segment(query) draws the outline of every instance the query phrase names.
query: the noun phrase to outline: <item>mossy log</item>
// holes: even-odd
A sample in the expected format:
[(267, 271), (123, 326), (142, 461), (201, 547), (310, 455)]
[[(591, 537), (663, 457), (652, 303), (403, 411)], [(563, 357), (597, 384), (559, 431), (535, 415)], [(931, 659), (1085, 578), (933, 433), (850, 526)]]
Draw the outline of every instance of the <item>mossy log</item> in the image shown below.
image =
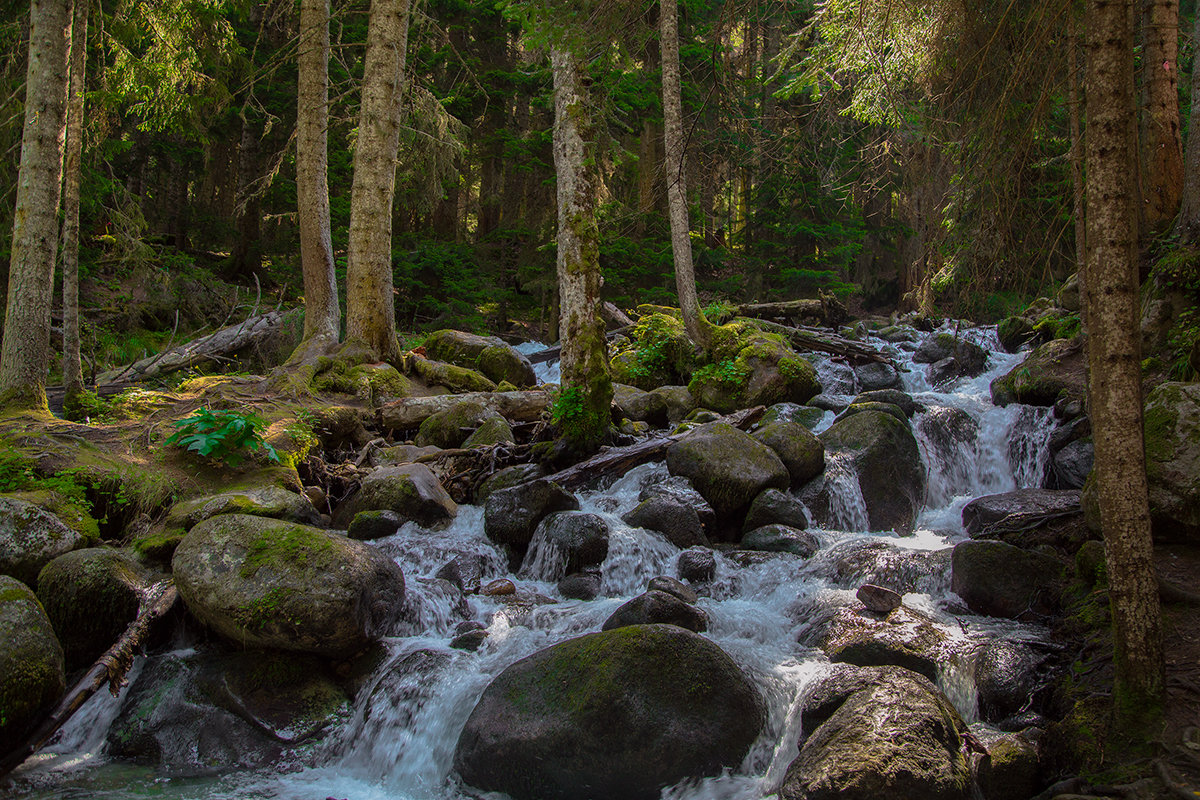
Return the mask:
[(735, 312), (737, 316), (753, 317), (761, 319), (785, 318), (790, 319), (814, 319), (829, 327), (835, 327), (850, 318), (844, 304), (831, 294), (823, 294), (818, 298), (766, 303), (743, 304), (736, 307)]
[(46, 719), (29, 737), (25, 744), (0, 759), (0, 779), (11, 772), (47, 742), (93, 694), (107, 683), (115, 696), (123, 684), (138, 649), (148, 634), (154, 622), (169, 612), (179, 598), (173, 581), (165, 580), (145, 588), (142, 593), (142, 600), (138, 615), (113, 646), (100, 657)]
[(811, 352), (822, 352), (842, 357), (854, 365), (874, 362), (891, 364), (895, 366), (894, 362), (878, 350), (866, 344), (848, 339), (828, 332), (788, 326), (763, 320), (753, 320), (755, 324), (764, 331), (780, 334), (798, 351)]
[(466, 401), (478, 403), (497, 412), (510, 421), (526, 422), (538, 419), (549, 406), (553, 398), (551, 392), (541, 389), (501, 392), (480, 392), (422, 397), (403, 398), (387, 404), (380, 409), (380, 417), (383, 427), (395, 430), (406, 430), (416, 428), (428, 417)]

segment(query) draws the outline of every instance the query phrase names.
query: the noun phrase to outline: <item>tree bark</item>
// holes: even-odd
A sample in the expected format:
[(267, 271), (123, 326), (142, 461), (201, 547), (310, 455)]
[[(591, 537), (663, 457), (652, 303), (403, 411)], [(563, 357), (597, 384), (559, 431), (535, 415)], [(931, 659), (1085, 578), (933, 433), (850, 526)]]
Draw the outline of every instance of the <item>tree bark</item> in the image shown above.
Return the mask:
[(1157, 236), (1172, 224), (1178, 210), (1183, 189), (1183, 164), (1177, 82), (1178, 20), (1178, 0), (1144, 0), (1141, 11), (1142, 67), (1140, 129), (1143, 185), (1144, 195), (1141, 206), (1143, 233)]
[(338, 341), (340, 317), (332, 245), (327, 163), (328, 119), (329, 0), (302, 0), (300, 11), (300, 35), (298, 55), (298, 105), (296, 171), (301, 259), (304, 287), (305, 320), (303, 338), (288, 362), (299, 363), (325, 352)]
[(26, 85), (25, 114), (15, 208), (6, 312), (0, 358), (0, 403), (17, 407), (47, 408), (45, 389), (49, 363), (50, 313), (53, 290), (53, 278), (59, 230), (57, 216), (60, 201), (67, 98), (67, 72), (73, 4), (70, 0), (32, 0), (30, 7), (30, 31)]
[(81, 163), (83, 136), (83, 116), (85, 108), (86, 62), (88, 15), (88, 2), (76, 2), (72, 31), (69, 73), (69, 95), (67, 115), (64, 193), (64, 218), (62, 230), (63, 330), (63, 382), (66, 394), (65, 402), (69, 406), (84, 389), (81, 355), (78, 286), (79, 246), (80, 222), (79, 218)]
[(1128, 19), (1131, 1), (1089, 0), (1087, 43), (1087, 257), (1084, 297), (1088, 322), (1089, 408), (1094, 433), (1096, 476), (1112, 609), (1115, 656), (1114, 708), (1118, 731), (1135, 737), (1147, 732), (1161, 715), (1164, 686), (1164, 661), (1160, 632), (1160, 608), (1154, 570), (1144, 455), (1138, 315), (1137, 214), (1127, 182), (1138, 161), (1133, 146), (1133, 40)]
[(352, 187), (347, 270), (347, 343), (362, 347), (383, 360), (398, 360), (400, 353), (395, 328), (391, 251), (392, 211), (411, 0), (372, 0)]
[[(1192, 102), (1190, 106), (1187, 144), (1181, 205), (1176, 231), (1182, 243), (1193, 244), (1200, 241), (1200, 102)], [(1191, 76), (1191, 98), (1200, 97), (1200, 69), (1194, 63)], [(1195, 14), (1192, 37), (1193, 42), (1200, 42), (1200, 14)]]
[(686, 331), (695, 344), (707, 350), (710, 343), (710, 327), (698, 304), (692, 256), (684, 161), (685, 151), (681, 102), (677, 0), (660, 0), (660, 22), (664, 127), (664, 146), (667, 191), (677, 293)]
[(593, 452), (607, 435), (611, 424), (612, 385), (606, 358), (605, 328), (601, 315), (599, 252), (597, 160), (592, 102), (585, 89), (577, 56), (557, 45), (551, 55), (554, 84), (555, 112), (553, 148), (556, 173), (558, 214), (557, 267), (560, 307), (560, 334), (562, 338), (560, 417), (564, 442), (577, 453)]

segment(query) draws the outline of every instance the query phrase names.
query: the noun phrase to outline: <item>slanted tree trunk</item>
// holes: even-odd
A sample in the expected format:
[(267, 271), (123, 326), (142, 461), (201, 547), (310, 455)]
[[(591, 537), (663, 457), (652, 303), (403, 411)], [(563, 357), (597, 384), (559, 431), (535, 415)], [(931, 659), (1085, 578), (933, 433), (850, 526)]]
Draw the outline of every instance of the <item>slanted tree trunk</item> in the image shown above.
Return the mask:
[(23, 136), (17, 186), (6, 311), (0, 358), (0, 403), (16, 407), (47, 408), (45, 386), (49, 364), (50, 314), (53, 290), (53, 278), (59, 230), (57, 215), (60, 201), (67, 98), (67, 72), (73, 4), (70, 0), (32, 0), (30, 7), (30, 27)]
[(338, 341), (340, 317), (332, 245), (327, 169), (328, 114), (329, 0), (302, 0), (300, 11), (300, 34), (298, 56), (298, 101), (296, 173), (302, 273), (304, 282), (305, 318), (303, 338), (289, 360), (291, 364), (301, 363), (325, 352)]
[(347, 269), (347, 343), (388, 361), (400, 359), (399, 347), (395, 331), (391, 251), (392, 216), (401, 109), (411, 0), (372, 0), (352, 186)]
[(77, 398), (84, 390), (81, 355), (78, 289), (78, 268), (80, 223), (79, 216), (81, 168), (88, 17), (88, 3), (82, 0), (76, 3), (72, 29), (67, 117), (64, 192), (64, 219), (62, 229), (63, 333), (63, 357), (62, 366), (65, 395), (65, 406), (69, 409), (76, 405)]
[(1155, 236), (1167, 229), (1175, 219), (1183, 189), (1183, 163), (1178, 96), (1178, 0), (1143, 0), (1141, 11), (1142, 70), (1140, 128), (1143, 196), (1141, 206), (1143, 233)]
[(554, 80), (555, 113), (553, 148), (556, 173), (558, 214), (557, 267), (560, 307), (560, 333), (562, 338), (561, 383), (563, 388), (558, 408), (564, 442), (576, 453), (593, 453), (607, 435), (611, 424), (612, 385), (606, 358), (605, 327), (600, 312), (599, 228), (597, 218), (598, 178), (592, 103), (584, 87), (577, 56), (557, 45), (550, 55)]
[(710, 327), (698, 304), (692, 256), (684, 161), (685, 151), (680, 89), (679, 48), (676, 0), (660, 0), (660, 24), (662, 59), (662, 78), (666, 180), (677, 292), (686, 331), (695, 344), (705, 349), (710, 346)]
[(1161, 717), (1164, 688), (1164, 659), (1160, 635), (1160, 608), (1154, 571), (1143, 441), (1137, 270), (1138, 214), (1127, 183), (1138, 159), (1133, 147), (1133, 41), (1129, 21), (1130, 1), (1089, 0), (1087, 8), (1087, 257), (1084, 297), (1088, 322), (1089, 410), (1094, 432), (1096, 476), (1112, 610), (1116, 673), (1113, 698), (1117, 730), (1134, 738), (1150, 732)]
[[(1187, 144), (1181, 205), (1176, 231), (1183, 244), (1195, 244), (1200, 242), (1200, 102), (1193, 101), (1190, 106)], [(1191, 98), (1200, 98), (1200, 69), (1194, 63), (1191, 76)], [(1200, 14), (1195, 14), (1192, 36), (1193, 42), (1200, 42)]]

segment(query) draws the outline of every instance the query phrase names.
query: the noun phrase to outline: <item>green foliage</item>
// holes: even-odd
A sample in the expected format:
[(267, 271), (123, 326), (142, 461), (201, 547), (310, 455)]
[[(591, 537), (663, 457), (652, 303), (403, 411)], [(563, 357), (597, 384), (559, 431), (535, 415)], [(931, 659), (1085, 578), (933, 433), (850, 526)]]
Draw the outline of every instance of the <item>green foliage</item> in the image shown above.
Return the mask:
[(708, 364), (698, 369), (693, 375), (692, 380), (701, 383), (715, 383), (729, 390), (737, 390), (743, 386), (750, 373), (749, 367), (743, 362), (728, 359)]
[(215, 410), (200, 408), (190, 416), (172, 423), (178, 430), (168, 438), (165, 443), (177, 446), (191, 452), (236, 466), (243, 460), (246, 451), (256, 453), (261, 450), (270, 461), (276, 462), (280, 460), (274, 448), (262, 438), (264, 423), (259, 417), (230, 410)]
[(584, 394), (583, 390), (578, 387), (566, 387), (558, 393), (551, 406), (551, 422), (558, 426), (564, 426), (582, 419), (585, 413)]
[(1166, 290), (1180, 293), (1191, 305), (1178, 314), (1168, 334), (1167, 351), (1165, 357), (1169, 360), (1168, 373), (1172, 380), (1194, 380), (1198, 376), (1195, 354), (1200, 346), (1200, 272), (1200, 251), (1187, 247), (1177, 247), (1167, 250), (1156, 262), (1152, 271), (1152, 279)]
[(1193, 356), (1200, 344), (1200, 309), (1193, 307), (1186, 309), (1179, 314), (1171, 328), (1168, 337), (1168, 347), (1171, 357), (1168, 373), (1172, 380), (1185, 381), (1196, 380), (1198, 375)]

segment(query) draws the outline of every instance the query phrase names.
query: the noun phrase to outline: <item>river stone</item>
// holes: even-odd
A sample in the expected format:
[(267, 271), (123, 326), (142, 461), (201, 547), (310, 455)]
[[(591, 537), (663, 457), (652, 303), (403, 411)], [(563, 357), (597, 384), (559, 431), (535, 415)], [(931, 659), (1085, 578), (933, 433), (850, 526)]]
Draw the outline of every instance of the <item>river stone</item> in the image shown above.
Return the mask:
[(754, 499), (746, 515), (742, 530), (748, 532), (764, 526), (777, 524), (803, 530), (808, 526), (807, 515), (803, 504), (794, 496), (778, 489), (771, 488), (763, 491)]
[(607, 631), (627, 626), (660, 623), (675, 625), (696, 632), (702, 632), (708, 629), (708, 618), (706, 613), (672, 593), (653, 589), (633, 598), (618, 608), (603, 624), (602, 630)]
[(889, 403), (873, 401), (866, 402), (853, 402), (838, 414), (835, 418), (834, 423), (838, 422), (854, 414), (866, 411), (877, 411), (891, 415), (904, 424), (909, 425), (908, 417), (899, 406)]
[(458, 634), (450, 641), (450, 648), (473, 652), (478, 650), (490, 635), (486, 629), (475, 629)]
[(474, 502), (479, 505), (484, 505), (491, 494), (502, 489), (510, 488), (545, 476), (547, 472), (544, 466), (534, 463), (511, 466), (497, 471), (484, 480), (474, 492)]
[(614, 384), (614, 393), (613, 402), (624, 416), (635, 421), (643, 421), (657, 427), (665, 426), (668, 421), (668, 406), (662, 395), (646, 391), (635, 387), (622, 384)]
[(1057, 609), (1062, 583), (1063, 565), (1054, 557), (1038, 552), (1026, 551), (1002, 542), (983, 540), (959, 542), (953, 549), (951, 581), (953, 591), (977, 614), (1015, 619), (1021, 619), (1052, 613)]
[(475, 401), (465, 400), (445, 410), (434, 413), (421, 423), (414, 441), (417, 446), (433, 446), (441, 448), (459, 448), (474, 429), (478, 428), (485, 422), (500, 416), (495, 410)]
[(497, 384), (506, 381), (518, 387), (528, 387), (536, 384), (535, 372), (528, 358), (499, 338), (481, 336), (461, 331), (442, 329), (429, 335), (423, 344), (428, 357), (478, 371)]
[(642, 501), (621, 518), (628, 525), (658, 532), (677, 547), (682, 548), (708, 544), (700, 518), (694, 507), (675, 497), (667, 495), (658, 495)]
[(695, 604), (699, 599), (697, 593), (691, 588), (678, 579), (667, 576), (657, 576), (649, 581), (647, 585), (647, 591), (661, 591), (673, 595), (688, 604)]
[(676, 561), (677, 573), (681, 579), (693, 583), (707, 583), (713, 580), (716, 570), (716, 560), (715, 555), (710, 549), (703, 547), (691, 547), (680, 553)]
[(855, 414), (835, 423), (819, 436), (829, 455), (843, 454), (856, 474), (866, 507), (871, 530), (893, 529), (901, 533), (911, 532), (925, 492), (926, 476), (918, 445), (909, 425), (886, 413), (869, 410)]
[(1043, 688), (1041, 667), (1046, 659), (1026, 644), (1003, 640), (997, 640), (986, 643), (976, 657), (975, 680), (978, 693), (980, 718), (987, 722), (995, 723), (1030, 708), (1035, 693)]
[(395, 466), (401, 464), (411, 463), (423, 456), (436, 454), (442, 449), (432, 445), (420, 447), (410, 444), (405, 444), (386, 447), (374, 448), (370, 451), (369, 462), (371, 466), (376, 468), (381, 467)]
[(664, 478), (661, 474), (650, 474), (639, 494), (639, 502), (661, 496), (665, 496), (682, 502), (695, 510), (705, 531), (711, 530), (716, 523), (716, 514), (712, 507), (686, 478), (678, 476), (668, 476)]
[(957, 712), (931, 682), (906, 670), (880, 670), (870, 684), (848, 695), (822, 724), (805, 739), (799, 755), (789, 766), (779, 793), (780, 800), (879, 800), (883, 798), (934, 800), (968, 800), (971, 796), (971, 775), (962, 740), (963, 723)]
[(336, 525), (347, 525), (359, 512), (371, 510), (387, 510), (395, 512), (404, 523), (411, 521), (426, 527), (453, 519), (458, 513), (457, 505), (443, 487), (440, 481), (426, 465), (416, 463), (377, 469), (364, 479), (358, 492), (339, 508), (333, 517)]
[[(176, 503), (170, 510), (164, 524), (168, 528), (180, 528), (187, 530), (202, 521), (222, 514), (246, 514), (290, 521), (308, 525), (319, 525), (320, 514), (307, 496), (291, 490), (275, 483), (265, 483), (257, 485), (249, 485), (212, 495)], [(278, 476), (271, 470), (264, 470), (259, 477), (264, 481), (278, 480)]]
[(809, 532), (782, 524), (768, 524), (749, 531), (743, 536), (739, 544), (740, 549), (760, 552), (787, 553), (803, 558), (810, 558), (819, 548), (819, 543), (815, 536)]
[(869, 583), (860, 586), (855, 595), (868, 610), (878, 613), (888, 614), (902, 605), (902, 595), (888, 588)]
[(65, 689), (65, 669), (63, 652), (50, 621), (32, 590), (16, 578), (0, 574), (0, 712), (0, 753), (8, 753), (23, 743), (25, 736), (62, 695)]
[(370, 510), (357, 512), (347, 528), (347, 534), (350, 538), (363, 541), (385, 538), (398, 532), (406, 520), (398, 513), (388, 510)]
[(854, 397), (850, 404), (871, 403), (885, 403), (893, 405), (901, 409), (909, 419), (917, 413), (927, 410), (925, 406), (915, 401), (911, 395), (897, 389), (883, 389), (863, 392)]
[(1052, 449), (1050, 468), (1050, 487), (1060, 489), (1081, 489), (1094, 466), (1094, 444), (1089, 438), (1070, 441), (1056, 449)]
[(927, 378), (931, 385), (939, 386), (960, 377), (974, 377), (985, 372), (988, 361), (988, 353), (984, 348), (970, 341), (958, 339), (948, 333), (935, 333), (926, 339), (917, 350), (913, 358), (914, 362), (931, 364), (927, 370)]
[(672, 475), (681, 475), (688, 478), (717, 514), (728, 518), (740, 515), (764, 488), (786, 489), (791, 480), (786, 467), (773, 450), (730, 425), (723, 423), (713, 423), (694, 430), (670, 446), (667, 452), (667, 465)]
[(586, 635), (542, 650), (508, 667), (487, 687), (467, 722), (455, 751), (454, 766), (466, 784), (488, 791), (501, 791), (518, 800), (656, 800), (662, 788), (686, 779), (715, 775), (739, 765), (766, 722), (765, 704), (755, 686), (717, 645), (694, 633), (669, 625), (645, 625)]
[(651, 390), (651, 394), (660, 397), (666, 406), (668, 421), (673, 424), (680, 422), (697, 407), (697, 401), (686, 386), (660, 386)]
[(1194, 543), (1200, 540), (1200, 384), (1169, 382), (1155, 387), (1145, 401), (1145, 451), (1151, 515), (1155, 538), (1161, 541), (1186, 540)]
[(997, 335), (1002, 348), (1009, 353), (1015, 353), (1035, 338), (1036, 334), (1032, 322), (1024, 317), (1014, 316), (1002, 320), (997, 327)]
[(1052, 490), (1031, 488), (978, 497), (962, 508), (962, 520), (965, 531), (973, 538), (1005, 538), (1005, 534), (1024, 531), (1045, 524), (1047, 516), (1082, 515), (1079, 490)]
[(801, 485), (821, 473), (824, 468), (824, 448), (819, 439), (806, 427), (800, 423), (780, 420), (760, 425), (751, 437), (771, 448), (781, 459), (788, 471), (793, 485)]
[(913, 609), (901, 606), (882, 619), (875, 612), (867, 612), (854, 604), (834, 608), (825, 622), (816, 622), (806, 641), (821, 648), (832, 662), (850, 663), (859, 666), (895, 666), (911, 670), (933, 681), (937, 680), (939, 663), (945, 657), (948, 647), (948, 636), (932, 619)]
[(870, 391), (886, 389), (902, 389), (901, 377), (895, 367), (888, 363), (873, 362), (853, 368), (860, 391)]
[[(977, 780), (985, 800), (1025, 800), (1037, 796), (1039, 790), (1047, 781), (1042, 780), (1043, 767), (1039, 744), (1043, 734), (1038, 728), (1029, 728), (1018, 733), (987, 737), (984, 741), (988, 756), (980, 761), (977, 770)], [(1057, 797), (1071, 797), (1064, 794)]]
[(216, 516), (195, 526), (175, 551), (172, 564), (180, 595), (193, 615), (228, 639), (245, 646), (274, 648), (344, 658), (386, 634), (404, 602), (404, 576), (398, 566), (369, 545), (310, 527), (244, 515)]
[(602, 586), (602, 578), (598, 571), (588, 571), (569, 574), (558, 582), (557, 588), (564, 598), (588, 601), (593, 600), (600, 594)]
[(889, 542), (875, 538), (858, 538), (841, 542), (818, 555), (817, 559), (828, 564), (827, 569), (837, 584), (847, 588), (870, 583), (888, 588), (902, 595), (909, 592), (930, 592), (933, 584), (941, 582), (950, 567), (951, 548), (935, 551), (925, 551), (899, 547)]
[(579, 502), (574, 496), (555, 483), (544, 480), (536, 480), (490, 493), (484, 505), (485, 517), (485, 534), (496, 543), (510, 546), (522, 554), (529, 545), (540, 522), (551, 513), (579, 509)]
[[(609, 547), (609, 528), (605, 518), (597, 514), (580, 511), (564, 511), (551, 514), (541, 521), (526, 556), (522, 572), (540, 580), (555, 580), (565, 575), (600, 566), (607, 556)], [(554, 564), (556, 575), (537, 574), (539, 562)]]
[(836, 413), (840, 412), (850, 404), (844, 395), (836, 395), (823, 393), (815, 396), (809, 400), (808, 405), (821, 410)]
[(108, 548), (86, 548), (59, 556), (41, 571), (38, 582), (38, 595), (62, 645), (68, 669), (72, 670), (90, 665), (114, 644), (138, 614), (140, 599), (139, 589), (148, 583), (149, 574), (131, 551)]
[(482, 422), (465, 440), (461, 446), (467, 449), (482, 447), (506, 443), (511, 444), (515, 443), (515, 436), (510, 425), (503, 417), (496, 416)]
[(1081, 336), (1073, 339), (1055, 339), (1036, 348), (1019, 364), (1006, 374), (992, 381), (991, 390), (993, 404), (1004, 406), (1014, 402), (1031, 405), (1053, 406), (1061, 396), (1081, 401), (1086, 399), (1086, 357)]
[(476, 370), (422, 357), (415, 357), (410, 362), (413, 372), (429, 386), (442, 386), (454, 394), (474, 392), (494, 392), (498, 390), (497, 384)]
[(56, 516), (26, 501), (10, 497), (0, 497), (0, 575), (9, 575), (32, 587), (36, 587), (37, 577), (42, 568), (55, 558), (83, 546), (84, 540), (80, 533), (67, 525)]

